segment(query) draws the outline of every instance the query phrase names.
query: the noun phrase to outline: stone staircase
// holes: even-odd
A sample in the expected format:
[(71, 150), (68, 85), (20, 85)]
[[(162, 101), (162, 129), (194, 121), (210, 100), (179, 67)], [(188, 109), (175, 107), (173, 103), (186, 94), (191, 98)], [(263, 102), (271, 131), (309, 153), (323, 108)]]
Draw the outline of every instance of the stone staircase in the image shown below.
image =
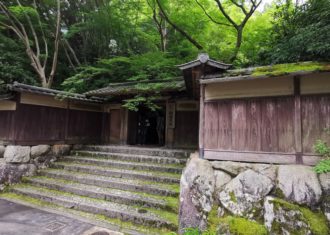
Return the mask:
[(1, 198), (43, 209), (52, 211), (88, 221), (97, 225), (124, 232), (126, 234), (165, 234), (173, 231), (177, 231), (179, 183), (182, 170), (190, 153), (189, 151), (131, 147), (123, 146), (85, 146), (80, 149), (73, 150), (70, 156), (63, 157), (49, 168), (38, 171), (38, 176), (25, 178), (21, 184), (10, 187), (9, 192), (0, 195)]

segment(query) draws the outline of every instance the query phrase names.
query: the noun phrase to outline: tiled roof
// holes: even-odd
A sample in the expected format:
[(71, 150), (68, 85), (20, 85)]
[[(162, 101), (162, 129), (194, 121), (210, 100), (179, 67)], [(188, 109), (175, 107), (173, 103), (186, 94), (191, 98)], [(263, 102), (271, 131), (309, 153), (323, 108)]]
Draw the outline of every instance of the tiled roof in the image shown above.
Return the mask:
[(8, 89), (11, 91), (22, 92), (27, 92), (37, 94), (45, 95), (54, 96), (65, 99), (81, 101), (95, 103), (103, 103), (105, 100), (101, 98), (97, 97), (88, 97), (85, 95), (67, 92), (51, 89), (34, 86), (24, 84), (15, 82), (14, 84), (8, 85)]
[(117, 96), (128, 95), (143, 94), (160, 93), (177, 91), (181, 91), (185, 90), (185, 83), (182, 77), (178, 78), (166, 80), (142, 81), (127, 82), (125, 83), (115, 83), (111, 84), (107, 87), (101, 89), (90, 91), (85, 93), (85, 95), (90, 96)]

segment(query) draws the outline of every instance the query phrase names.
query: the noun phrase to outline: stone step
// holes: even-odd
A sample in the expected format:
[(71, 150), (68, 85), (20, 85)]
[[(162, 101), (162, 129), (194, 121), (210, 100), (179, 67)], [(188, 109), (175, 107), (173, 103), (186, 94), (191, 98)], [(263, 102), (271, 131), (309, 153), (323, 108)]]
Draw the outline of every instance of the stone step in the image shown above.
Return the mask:
[(178, 196), (179, 192), (178, 191), (178, 184), (159, 184), (154, 182), (137, 180), (126, 179), (110, 177), (98, 175), (88, 174), (68, 171), (64, 170), (48, 169), (46, 170), (42, 170), (38, 173), (42, 176), (45, 176), (51, 178), (67, 180), (73, 181), (78, 183), (98, 186), (116, 189), (133, 191), (146, 193), (164, 196)]
[(82, 147), (83, 150), (93, 151), (97, 151), (113, 153), (133, 154), (136, 155), (158, 156), (160, 157), (179, 158), (188, 159), (190, 155), (194, 150), (186, 150), (170, 149), (158, 148), (142, 147), (126, 146), (104, 145), (87, 145)]
[(64, 162), (56, 162), (52, 164), (52, 167), (67, 170), (93, 174), (98, 175), (113, 177), (123, 178), (130, 179), (139, 179), (152, 181), (166, 183), (180, 183), (180, 174), (174, 174), (158, 172), (154, 172), (148, 171), (148, 172), (133, 170), (125, 170), (117, 168), (101, 167), (101, 166), (70, 163)]
[(182, 173), (182, 167), (176, 167), (172, 165), (158, 164), (149, 164), (143, 163), (116, 161), (107, 159), (95, 158), (86, 157), (72, 156), (67, 156), (63, 158), (60, 159), (63, 161), (78, 163), (93, 164), (93, 165), (106, 166), (124, 169), (138, 170), (151, 171), (156, 171), (173, 173), (180, 174)]
[(71, 181), (62, 180), (43, 177), (31, 177), (25, 179), (25, 183), (35, 186), (40, 187), (44, 187), (49, 189), (61, 191), (87, 197), (99, 199), (129, 205), (134, 205), (148, 207), (152, 208), (170, 210), (176, 212), (176, 208), (172, 208), (166, 201), (159, 198), (153, 197), (152, 195), (140, 194), (127, 191), (113, 189), (83, 184), (78, 183)]
[(125, 161), (132, 162), (139, 162), (163, 164), (180, 164), (184, 165), (186, 163), (186, 159), (181, 159), (166, 157), (150, 156), (146, 155), (130, 154), (117, 153), (113, 153), (98, 151), (78, 150), (73, 150), (75, 151), (71, 151), (72, 155), (81, 156), (93, 157), (97, 157), (115, 160)]
[(161, 217), (161, 216), (152, 212), (148, 211), (148, 209), (136, 208), (121, 204), (79, 196), (73, 194), (63, 193), (57, 191), (40, 188), (27, 185), (18, 185), (11, 188), (11, 191), (15, 193), (30, 197), (35, 198), (61, 206), (85, 212), (97, 214), (106, 216), (106, 217), (118, 219), (122, 221), (129, 222), (146, 226), (150, 226), (158, 228), (167, 228), (175, 230), (177, 226)]
[(110, 230), (120, 232), (129, 235), (159, 235), (163, 230), (157, 231), (150, 231), (150, 226), (146, 227), (127, 223), (127, 225), (123, 223), (118, 224), (118, 221), (114, 219), (110, 219), (105, 217), (101, 217), (94, 214), (63, 207), (34, 198), (17, 194), (10, 192), (0, 194), (0, 198), (14, 203), (37, 209), (50, 213), (58, 214), (64, 216), (97, 226), (98, 227), (105, 228)]

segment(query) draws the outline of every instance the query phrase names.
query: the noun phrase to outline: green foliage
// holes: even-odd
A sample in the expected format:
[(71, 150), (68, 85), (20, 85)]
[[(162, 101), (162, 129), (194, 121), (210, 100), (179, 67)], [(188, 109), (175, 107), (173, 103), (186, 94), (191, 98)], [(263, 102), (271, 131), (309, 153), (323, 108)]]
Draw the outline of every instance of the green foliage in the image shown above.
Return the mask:
[(4, 34), (0, 32), (0, 80), (4, 83), (12, 83), (15, 81), (28, 84), (36, 84), (35, 77), (32, 71), (25, 53), (23, 47), (17, 42), (9, 37), (5, 36)]
[[(317, 140), (313, 147), (315, 152), (323, 156), (326, 159), (321, 160), (314, 168), (314, 171), (320, 174), (330, 172), (330, 147), (326, 142), (319, 139), (320, 140)], [(325, 132), (326, 135), (330, 136), (329, 129), (330, 128), (325, 128), (324, 132)]]
[(81, 93), (94, 89), (105, 87), (111, 83), (131, 81), (152, 80), (160, 80), (173, 78), (179, 75), (179, 71), (175, 69), (175, 65), (178, 64), (177, 59), (170, 57), (162, 52), (156, 52), (150, 53), (128, 57), (117, 57), (109, 59), (101, 59), (93, 66), (84, 66), (80, 68), (78, 73), (67, 79), (62, 84), (63, 88), (67, 91)]
[(315, 172), (319, 174), (326, 173), (330, 172), (330, 159), (323, 159), (325, 160), (321, 160), (314, 168)]
[(156, 98), (158, 97), (150, 96), (146, 97), (144, 96), (138, 95), (133, 98), (125, 100), (124, 101), (124, 105), (121, 105), (124, 107), (128, 109), (128, 110), (135, 111), (137, 112), (139, 107), (139, 106), (143, 105), (149, 108), (150, 110), (155, 111), (160, 109), (160, 107), (153, 102), (158, 99)]
[(270, 40), (270, 44), (267, 55), (266, 63), (274, 63), (289, 62), (313, 60), (322, 61), (330, 61), (330, 1), (326, 0), (309, 0), (303, 6), (293, 7), (291, 1), (287, 1), (287, 4), (279, 5), (275, 13), (272, 39)]

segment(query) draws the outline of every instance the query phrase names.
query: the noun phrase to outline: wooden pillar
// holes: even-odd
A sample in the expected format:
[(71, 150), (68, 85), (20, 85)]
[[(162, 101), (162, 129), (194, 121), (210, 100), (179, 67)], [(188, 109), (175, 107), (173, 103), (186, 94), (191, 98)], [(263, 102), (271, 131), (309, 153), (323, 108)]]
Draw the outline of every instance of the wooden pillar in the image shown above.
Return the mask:
[(204, 121), (205, 113), (204, 109), (205, 93), (205, 84), (201, 84), (200, 87), (200, 105), (199, 122), (199, 154), (200, 158), (204, 158), (204, 129), (205, 125)]
[(303, 164), (303, 160), (302, 155), (303, 155), (302, 136), (302, 127), (301, 108), (301, 104), (300, 85), (300, 77), (296, 76), (294, 78), (294, 136), (295, 142), (296, 160), (296, 164)]
[(64, 134), (64, 143), (67, 143), (68, 137), (69, 122), (69, 118), (70, 112), (69, 113), (70, 107), (70, 102), (68, 99), (66, 106), (66, 115), (65, 119)]

